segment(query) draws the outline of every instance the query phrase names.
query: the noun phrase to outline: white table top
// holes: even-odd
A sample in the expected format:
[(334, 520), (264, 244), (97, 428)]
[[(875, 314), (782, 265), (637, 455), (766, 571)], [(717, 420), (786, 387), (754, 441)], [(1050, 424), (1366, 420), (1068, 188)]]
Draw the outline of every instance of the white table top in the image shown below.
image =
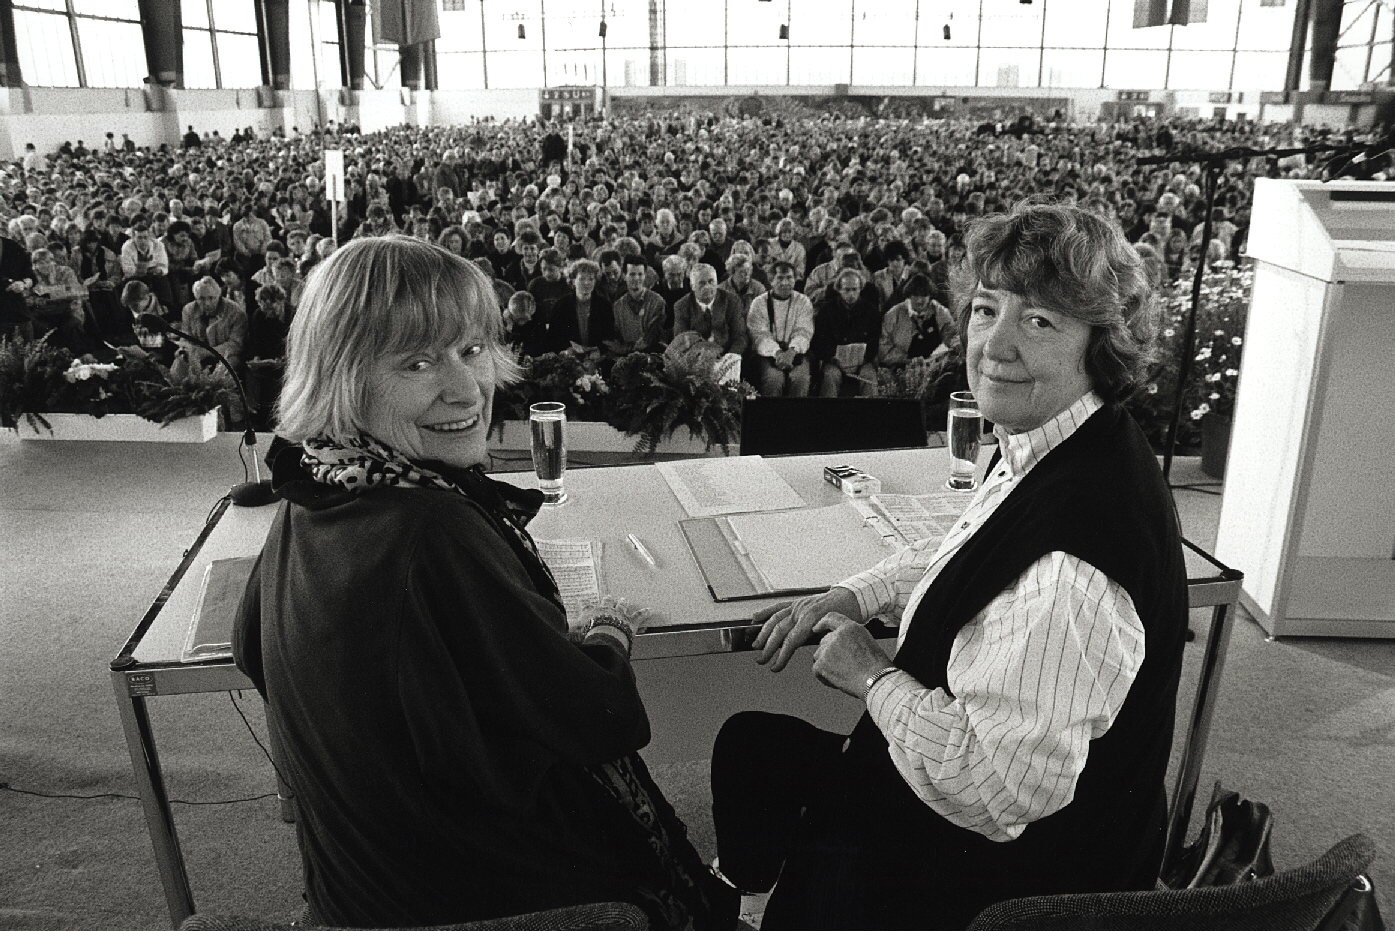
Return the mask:
[[(717, 603), (712, 598), (678, 525), (687, 515), (653, 464), (569, 470), (565, 479), (569, 500), (563, 507), (544, 509), (528, 528), (537, 539), (591, 539), (602, 543), (602, 569), (607, 590), (649, 608), (651, 630), (739, 624), (761, 606), (781, 599), (764, 599)], [(228, 508), (134, 650), (133, 657), (140, 664), (177, 662), (206, 567), (212, 560), (254, 554), (260, 549), (277, 508)], [(822, 479), (823, 466), (843, 464), (855, 466), (882, 479), (884, 493), (924, 494), (942, 487), (949, 461), (944, 449), (928, 449), (824, 454), (773, 458), (767, 460), (811, 508), (850, 500)], [(629, 546), (625, 534), (636, 533), (654, 556), (659, 568), (651, 570)], [(505, 473), (497, 477), (524, 487), (535, 486), (531, 472)]]
[[(650, 609), (650, 633), (673, 633), (675, 637), (642, 637), (635, 653), (640, 658), (710, 652), (727, 648), (719, 632), (745, 623), (756, 609), (784, 599), (771, 598), (715, 603), (678, 524), (688, 517), (655, 465), (570, 469), (565, 477), (569, 500), (563, 507), (544, 509), (528, 528), (537, 539), (589, 539), (601, 542), (605, 590)], [(211, 560), (254, 554), (262, 545), (277, 507), (247, 508), (229, 507), (134, 650), (137, 664), (177, 663), (205, 569)], [(821, 478), (824, 465), (853, 465), (881, 479), (883, 493), (924, 494), (941, 489), (949, 467), (945, 448), (838, 453), (768, 458), (769, 463), (813, 509), (850, 500)], [(656, 559), (658, 569), (649, 568), (627, 543), (627, 533), (637, 534)], [(1214, 576), (1215, 570), (1188, 549), (1188, 575), (1194, 578)], [(530, 472), (500, 474), (500, 479), (531, 488), (536, 480)], [(1200, 595), (1202, 589), (1192, 586), (1193, 606), (1218, 603)], [(992, 446), (982, 452), (985, 462)]]

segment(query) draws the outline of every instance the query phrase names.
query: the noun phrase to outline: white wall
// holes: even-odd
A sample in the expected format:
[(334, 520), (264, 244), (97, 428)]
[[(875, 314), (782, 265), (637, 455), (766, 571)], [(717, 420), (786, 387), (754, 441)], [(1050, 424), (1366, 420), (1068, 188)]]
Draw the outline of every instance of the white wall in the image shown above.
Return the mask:
[(114, 132), (118, 141), (125, 132), (139, 145), (155, 145), (164, 140), (165, 115), (147, 110), (145, 92), (141, 89), (83, 89), (26, 87), (5, 89), (0, 101), (0, 156), (13, 159), (23, 152), (26, 143), (32, 142), (41, 153), (51, 152), (65, 141), (76, 143), (79, 138), (89, 147), (100, 146), (108, 130)]
[(1350, 125), (1354, 109), (1351, 105), (1343, 104), (1304, 104), (1302, 108), (1302, 120), (1305, 124), (1317, 126), (1326, 126), (1334, 128), (1342, 128)]
[(365, 90), (354, 94), (357, 100), (357, 110), (356, 119), (363, 133), (377, 132), (389, 127), (401, 125), (407, 120), (406, 109), (403, 104), (404, 94), (401, 88), (386, 88), (379, 90)]
[(497, 119), (535, 117), (539, 112), (539, 94), (536, 88), (508, 89), (459, 91), (434, 91), (429, 93), (430, 101), (429, 114), (433, 125), (452, 125), (469, 123), (481, 118), (490, 117)]

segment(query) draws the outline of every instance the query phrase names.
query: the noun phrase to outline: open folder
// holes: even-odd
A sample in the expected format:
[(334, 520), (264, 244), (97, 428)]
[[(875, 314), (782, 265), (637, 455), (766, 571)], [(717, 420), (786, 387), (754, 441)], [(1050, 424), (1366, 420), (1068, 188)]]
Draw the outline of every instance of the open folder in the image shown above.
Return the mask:
[(684, 520), (679, 523), (714, 599), (718, 602), (821, 591), (852, 575), (874, 565), (896, 550), (848, 503), (819, 508), (739, 514)]

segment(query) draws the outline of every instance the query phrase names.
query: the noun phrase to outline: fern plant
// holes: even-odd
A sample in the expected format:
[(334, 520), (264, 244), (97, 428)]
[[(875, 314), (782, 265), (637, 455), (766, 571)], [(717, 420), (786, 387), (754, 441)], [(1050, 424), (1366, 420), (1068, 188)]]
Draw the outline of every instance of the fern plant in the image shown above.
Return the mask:
[(743, 399), (756, 396), (755, 389), (747, 383), (720, 384), (712, 373), (712, 360), (699, 353), (667, 354), (632, 353), (617, 361), (607, 377), (611, 387), (606, 421), (628, 436), (636, 436), (635, 454), (648, 456), (653, 454), (659, 442), (681, 428), (687, 428), (691, 437), (704, 439), (708, 450), (717, 444), (727, 454), (740, 437), (740, 416)]

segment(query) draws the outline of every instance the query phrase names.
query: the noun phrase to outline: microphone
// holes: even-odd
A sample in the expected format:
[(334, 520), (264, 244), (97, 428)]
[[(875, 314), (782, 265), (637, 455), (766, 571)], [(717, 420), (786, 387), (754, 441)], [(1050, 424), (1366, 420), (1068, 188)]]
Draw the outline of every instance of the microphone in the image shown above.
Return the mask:
[[(264, 506), (273, 503), (276, 499), (269, 479), (262, 480), (256, 453), (256, 434), (249, 424), (243, 432), (242, 444), (250, 450), (256, 480), (233, 485), (228, 495), (234, 505), (248, 507)], [(250, 405), (242, 382), (228, 360), (209, 343), (176, 328), (161, 316), (147, 312), (139, 315), (138, 322), (147, 329), (186, 340), (208, 351), (226, 368), (239, 394), (245, 417), (249, 417), (252, 409)]]

